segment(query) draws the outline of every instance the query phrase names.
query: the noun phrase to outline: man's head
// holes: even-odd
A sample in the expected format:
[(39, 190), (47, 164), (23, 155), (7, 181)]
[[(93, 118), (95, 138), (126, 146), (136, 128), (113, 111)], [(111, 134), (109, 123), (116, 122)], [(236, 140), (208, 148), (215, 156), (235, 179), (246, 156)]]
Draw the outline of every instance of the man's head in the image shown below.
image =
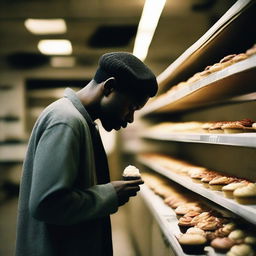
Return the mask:
[(93, 79), (99, 84), (103, 84), (104, 88), (104, 96), (101, 101), (100, 112), (99, 118), (104, 128), (109, 131), (113, 129), (119, 130), (122, 127), (126, 127), (127, 123), (133, 122), (133, 115), (135, 111), (142, 108), (146, 103), (148, 99), (156, 94), (157, 90), (157, 83), (155, 75), (152, 72), (145, 64), (132, 54), (124, 52), (115, 52), (102, 55), (99, 61), (99, 66)]

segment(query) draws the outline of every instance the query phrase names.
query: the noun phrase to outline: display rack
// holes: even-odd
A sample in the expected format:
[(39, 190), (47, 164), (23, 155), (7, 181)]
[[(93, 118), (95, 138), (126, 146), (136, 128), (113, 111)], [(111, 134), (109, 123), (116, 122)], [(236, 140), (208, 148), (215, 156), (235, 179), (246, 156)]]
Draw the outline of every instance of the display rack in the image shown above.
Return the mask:
[[(251, 46), (255, 41), (255, 36), (251, 33), (250, 24), (255, 24), (255, 13), (256, 5), (254, 0), (238, 0), (208, 31), (192, 45), (179, 57), (157, 77), (160, 93), (167, 90), (172, 86), (179, 82), (187, 79), (194, 74), (201, 71), (205, 67), (216, 62), (225, 56), (224, 54), (231, 54), (236, 53), (242, 48)], [(243, 35), (242, 40), (231, 40), (236, 39), (240, 36), (239, 35)]]
[(153, 161), (146, 157), (140, 156), (137, 160), (144, 165), (152, 169), (156, 172), (174, 181), (179, 184), (200, 195), (225, 208), (238, 215), (256, 226), (256, 205), (242, 205), (237, 203), (233, 200), (224, 197), (222, 191), (214, 191), (203, 187), (203, 185), (193, 182), (190, 177), (182, 176), (172, 172), (168, 169), (159, 165), (157, 162)]
[[(164, 203), (162, 198), (157, 195), (151, 190), (145, 184), (141, 186), (140, 194), (153, 215), (165, 236), (166, 240), (171, 246), (173, 251), (177, 256), (188, 255), (184, 253), (176, 237), (180, 235), (181, 233), (178, 226), (178, 222), (175, 211)], [(207, 246), (205, 249), (207, 255), (211, 255), (222, 256), (223, 254), (216, 253), (212, 247)]]
[(163, 132), (159, 133), (153, 132), (146, 132), (141, 135), (141, 137), (151, 139), (166, 141), (188, 142), (197, 143), (201, 143), (221, 145), (237, 146), (246, 147), (256, 148), (256, 133), (250, 133), (228, 134), (214, 134), (192, 133), (167, 133)]
[(254, 56), (227, 67), (222, 70), (213, 73), (195, 82), (176, 90), (172, 94), (167, 94), (156, 99), (146, 106), (142, 113), (144, 115), (152, 113), (166, 113), (188, 110), (204, 106), (212, 105), (234, 96), (246, 94), (251, 92), (255, 92), (256, 63), (256, 54)]
[[(178, 226), (178, 222), (175, 211), (164, 203), (162, 198), (155, 194), (146, 184), (141, 186), (140, 195), (144, 200), (161, 229), (165, 236), (167, 243), (170, 244), (175, 255), (179, 256), (183, 255), (187, 256), (189, 255), (184, 253), (176, 237), (178, 237), (181, 233)], [(225, 254), (216, 253), (212, 247), (206, 245), (205, 249), (206, 255), (218, 256), (222, 256)], [(194, 255), (188, 254), (191, 256)]]

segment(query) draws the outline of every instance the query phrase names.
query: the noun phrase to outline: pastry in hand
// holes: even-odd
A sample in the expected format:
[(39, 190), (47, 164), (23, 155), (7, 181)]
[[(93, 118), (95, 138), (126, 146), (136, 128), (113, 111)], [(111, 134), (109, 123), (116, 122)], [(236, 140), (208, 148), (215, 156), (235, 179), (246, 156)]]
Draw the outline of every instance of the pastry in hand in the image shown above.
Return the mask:
[(124, 180), (132, 180), (141, 179), (141, 175), (138, 168), (134, 167), (136, 166), (128, 165), (130, 166), (127, 166), (124, 170), (122, 175)]

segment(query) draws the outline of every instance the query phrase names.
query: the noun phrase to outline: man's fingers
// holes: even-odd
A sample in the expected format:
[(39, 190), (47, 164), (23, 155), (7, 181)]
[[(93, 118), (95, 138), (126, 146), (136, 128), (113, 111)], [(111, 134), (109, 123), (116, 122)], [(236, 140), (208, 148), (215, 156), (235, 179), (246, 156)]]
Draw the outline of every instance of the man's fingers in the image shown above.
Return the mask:
[(137, 180), (126, 181), (126, 184), (130, 186), (135, 186), (139, 185), (144, 184), (144, 181), (141, 179), (135, 179)]

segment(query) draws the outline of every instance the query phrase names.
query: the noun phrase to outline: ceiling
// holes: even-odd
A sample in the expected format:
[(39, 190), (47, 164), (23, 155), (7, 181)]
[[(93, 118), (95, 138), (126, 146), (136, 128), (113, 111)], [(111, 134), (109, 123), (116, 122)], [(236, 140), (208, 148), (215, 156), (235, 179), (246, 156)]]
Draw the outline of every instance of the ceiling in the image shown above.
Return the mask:
[[(136, 32), (145, 0), (132, 0), (126, 1), (112, 0), (0, 0), (0, 74), (18, 73), (22, 75), (24, 79), (33, 78), (65, 78), (91, 79), (97, 66), (98, 57), (106, 52), (117, 51), (125, 51), (132, 52)], [(231, 0), (166, 0), (165, 6), (145, 61), (157, 76), (161, 72), (209, 29), (226, 11), (235, 1)], [(40, 39), (69, 39), (72, 43), (74, 56), (77, 64), (72, 68), (52, 68), (49, 63), (50, 57), (40, 54), (37, 48), (37, 44)], [(62, 35), (56, 35), (42, 36), (34, 35), (27, 31), (24, 25), (25, 18), (64, 18), (67, 24), (67, 33)]]

